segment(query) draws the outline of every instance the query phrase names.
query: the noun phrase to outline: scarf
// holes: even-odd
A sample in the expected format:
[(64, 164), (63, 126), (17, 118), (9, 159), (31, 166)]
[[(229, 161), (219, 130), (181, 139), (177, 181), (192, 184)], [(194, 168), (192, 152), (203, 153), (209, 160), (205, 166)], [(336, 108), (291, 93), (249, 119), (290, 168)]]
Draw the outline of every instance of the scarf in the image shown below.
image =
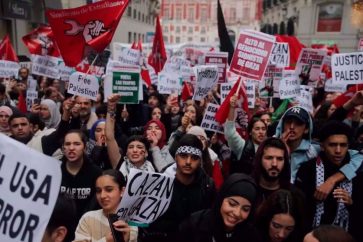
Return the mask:
[(120, 172), (124, 175), (125, 179), (127, 177), (129, 173), (131, 168), (142, 170), (148, 172), (155, 172), (155, 170), (151, 162), (147, 160), (146, 159), (144, 163), (142, 166), (138, 167), (137, 167), (133, 164), (130, 161), (127, 157), (128, 156), (124, 156), (124, 160), (120, 168)]
[[(347, 231), (349, 226), (349, 212), (346, 206), (343, 202), (339, 201), (338, 202), (338, 203), (336, 215), (333, 224), (338, 226), (341, 227)], [(316, 188), (324, 183), (324, 165), (320, 157), (318, 157), (316, 163)], [(313, 226), (314, 228), (319, 226), (321, 222), (321, 217), (324, 213), (324, 202), (317, 202), (316, 206), (315, 217), (314, 215)], [(344, 180), (344, 181), (340, 183), (338, 187), (343, 189), (347, 191), (350, 195), (351, 197), (352, 191), (352, 182), (350, 181)]]

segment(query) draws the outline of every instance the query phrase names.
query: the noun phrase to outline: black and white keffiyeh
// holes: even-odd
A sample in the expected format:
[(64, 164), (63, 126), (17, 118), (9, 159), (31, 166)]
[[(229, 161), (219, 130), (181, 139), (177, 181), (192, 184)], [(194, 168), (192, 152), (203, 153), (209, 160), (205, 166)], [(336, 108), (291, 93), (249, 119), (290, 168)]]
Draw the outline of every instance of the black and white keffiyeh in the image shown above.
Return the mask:
[(202, 158), (202, 151), (199, 149), (192, 146), (180, 146), (177, 150), (175, 154), (175, 155), (182, 154), (190, 154), (200, 156), (198, 157)]
[[(338, 203), (336, 215), (333, 224), (343, 228), (343, 229), (348, 230), (349, 224), (349, 212), (346, 206), (343, 202), (339, 201), (338, 202)], [(320, 158), (318, 157), (316, 164), (316, 187), (318, 187), (324, 183), (324, 165)], [(316, 205), (316, 209), (314, 218), (313, 222), (313, 226), (314, 228), (319, 226), (321, 222), (321, 217), (324, 213), (324, 202), (318, 202)], [(347, 181), (345, 180), (339, 184), (339, 187), (347, 191), (350, 195), (351, 197), (352, 193), (352, 183), (351, 181)]]

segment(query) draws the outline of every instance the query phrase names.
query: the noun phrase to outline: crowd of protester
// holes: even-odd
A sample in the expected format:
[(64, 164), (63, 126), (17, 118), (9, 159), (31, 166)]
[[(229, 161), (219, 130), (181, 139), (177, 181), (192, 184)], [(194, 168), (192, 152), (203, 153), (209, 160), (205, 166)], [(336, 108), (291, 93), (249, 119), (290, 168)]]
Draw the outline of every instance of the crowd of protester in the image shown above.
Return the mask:
[(165, 213), (147, 227), (137, 227), (120, 220), (113, 224), (115, 230), (122, 232), (125, 241), (154, 242), (168, 241), (219, 242), (247, 241), (280, 242), (298, 241), (313, 242), (340, 242), (363, 241), (363, 233), (359, 222), (363, 215), (363, 178), (362, 174), (363, 146), (363, 91), (358, 91), (342, 106), (338, 107), (332, 103), (339, 93), (324, 93), (320, 103), (316, 103), (314, 114), (292, 103), (284, 113), (272, 121), (274, 109), (278, 108), (281, 100), (268, 104), (269, 99), (259, 99), (255, 108), (249, 110), (251, 115), (247, 129), (247, 136), (240, 135), (235, 126), (237, 96), (231, 97), (227, 121), (224, 125), (224, 135), (206, 131), (200, 127), (206, 105), (210, 102), (220, 102), (219, 91), (215, 88), (203, 101), (183, 100), (173, 94), (163, 95), (158, 93), (156, 86), (144, 87), (144, 100), (137, 104), (117, 104), (120, 96), (116, 94), (104, 98), (101, 90), (97, 101), (67, 94), (59, 81), (38, 77), (38, 100), (34, 102), (29, 111), (23, 109), (29, 72), (25, 67), (19, 70), (19, 78), (0, 83), (0, 132), (34, 149), (60, 161), (62, 173), (60, 195), (42, 241), (114, 241), (107, 219), (108, 214), (114, 213), (123, 195), (130, 169), (134, 168), (149, 172), (157, 172), (175, 176), (173, 193), (170, 204)]

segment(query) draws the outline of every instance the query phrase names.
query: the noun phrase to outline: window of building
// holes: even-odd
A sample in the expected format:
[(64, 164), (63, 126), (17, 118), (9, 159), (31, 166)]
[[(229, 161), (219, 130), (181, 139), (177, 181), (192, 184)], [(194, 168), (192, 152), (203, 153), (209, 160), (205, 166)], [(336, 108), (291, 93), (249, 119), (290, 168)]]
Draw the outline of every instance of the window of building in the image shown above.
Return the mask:
[(139, 10), (138, 15), (138, 20), (141, 21), (141, 14)]
[(231, 8), (230, 11), (230, 21), (233, 22), (236, 20), (236, 8)]
[(170, 13), (169, 8), (166, 8), (162, 11), (164, 11), (163, 14), (163, 18), (167, 20), (171, 17), (169, 15)]
[(203, 22), (207, 21), (208, 16), (207, 9), (206, 8), (202, 8), (201, 11), (201, 15), (200, 13), (201, 19), (202, 23)]
[(133, 41), (136, 42), (137, 40), (137, 33), (133, 33)]
[(179, 36), (177, 36), (175, 40), (177, 42), (175, 43), (180, 43), (181, 41)]
[(343, 13), (343, 3), (323, 3), (318, 5), (318, 15), (317, 28), (317, 32), (340, 32), (341, 30), (342, 21)]
[(188, 42), (193, 42), (193, 37), (188, 37)]
[(193, 33), (193, 27), (188, 27), (188, 33)]
[(131, 6), (128, 6), (127, 11), (127, 16), (130, 17), (132, 16), (132, 10)]
[(201, 33), (204, 34), (206, 33), (206, 28), (205, 27), (201, 27)]
[(200, 42), (203, 42), (201, 43), (205, 42), (206, 42), (206, 41), (205, 37), (201, 37), (200, 40)]
[(180, 26), (176, 26), (176, 33), (180, 33), (181, 31), (180, 30)]
[(133, 11), (133, 18), (136, 19), (137, 17), (137, 12), (135, 8)]
[(199, 31), (199, 26), (195, 26), (194, 29), (194, 31)]
[(132, 33), (130, 32), (128, 32), (128, 43), (132, 43)]
[(142, 17), (142, 22), (146, 21), (145, 20), (145, 16), (143, 12)]
[(164, 30), (163, 30), (166, 34), (168, 31), (168, 26), (164, 26)]
[(177, 8), (176, 11), (176, 20), (181, 20), (182, 18), (182, 9), (181, 8)]
[(187, 27), (186, 26), (182, 26), (182, 30), (184, 33), (187, 29)]
[(192, 22), (194, 19), (194, 8), (189, 8), (188, 11), (188, 21)]
[(168, 43), (168, 36), (163, 36), (163, 39), (165, 43)]

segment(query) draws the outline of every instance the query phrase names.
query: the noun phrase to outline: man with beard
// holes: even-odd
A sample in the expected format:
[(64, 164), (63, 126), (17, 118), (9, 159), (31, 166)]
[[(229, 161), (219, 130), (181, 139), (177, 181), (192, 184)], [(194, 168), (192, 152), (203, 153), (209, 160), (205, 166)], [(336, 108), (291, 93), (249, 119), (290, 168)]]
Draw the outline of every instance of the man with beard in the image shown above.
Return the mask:
[(54, 153), (57, 149), (61, 147), (61, 143), (59, 142), (64, 136), (67, 131), (73, 128), (75, 128), (74, 124), (69, 124), (71, 113), (70, 111), (73, 106), (73, 103), (70, 99), (63, 102), (63, 112), (61, 121), (57, 129), (51, 128), (53, 129), (39, 130), (34, 133), (32, 125), (29, 120), (29, 117), (24, 114), (16, 113), (12, 115), (9, 119), (9, 125), (12, 138), (40, 152), (50, 156), (55, 155)]
[(92, 101), (89, 99), (85, 97), (77, 96), (76, 101), (76, 108), (74, 108), (72, 112), (74, 116), (78, 116), (79, 114), (80, 124), (81, 130), (86, 132), (88, 134), (90, 129), (91, 129), (93, 124), (98, 120), (97, 114), (91, 111), (92, 105)]
[(290, 190), (290, 167), (287, 147), (281, 139), (272, 137), (267, 139), (261, 143), (256, 153), (254, 161), (255, 166), (254, 167), (253, 176), (257, 185), (258, 190), (257, 197), (257, 207), (271, 194), (276, 191), (280, 189), (285, 189)]

